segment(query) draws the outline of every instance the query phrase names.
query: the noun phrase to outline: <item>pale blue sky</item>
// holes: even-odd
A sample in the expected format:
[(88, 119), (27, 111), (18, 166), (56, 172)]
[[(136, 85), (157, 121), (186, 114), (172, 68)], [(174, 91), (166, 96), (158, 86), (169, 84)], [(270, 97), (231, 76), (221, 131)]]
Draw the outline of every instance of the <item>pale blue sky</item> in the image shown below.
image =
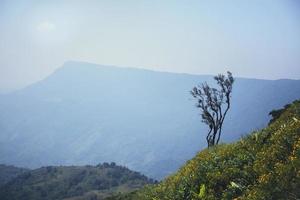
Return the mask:
[(121, 0), (93, 1), (89, 0), (75, 1), (64, 1), (54, 0), (32, 1), (0, 0), (0, 90), (22, 87), (45, 77), (68, 60), (78, 60), (101, 64), (137, 67), (163, 71), (191, 73), (196, 74), (214, 74), (230, 70), (237, 76), (244, 77), (271, 79), (287, 78), (300, 79), (300, 2), (296, 0), (233, 0), (205, 1), (197, 0), (193, 1), (159, 0)]

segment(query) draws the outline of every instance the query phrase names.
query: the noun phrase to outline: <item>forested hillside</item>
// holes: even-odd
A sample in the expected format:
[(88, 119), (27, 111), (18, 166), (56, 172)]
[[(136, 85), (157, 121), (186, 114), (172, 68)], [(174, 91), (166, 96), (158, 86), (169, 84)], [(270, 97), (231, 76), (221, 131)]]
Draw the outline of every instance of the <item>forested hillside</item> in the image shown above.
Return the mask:
[(12, 179), (25, 172), (29, 170), (29, 169), (12, 166), (0, 164), (0, 187), (4, 184), (11, 180)]
[(205, 200), (222, 199), (227, 200), (250, 199), (261, 200), (280, 199), (284, 200), (289, 199), (300, 199), (300, 101), (296, 101), (283, 109), (272, 112), (273, 118), (268, 127), (252, 133), (236, 142), (231, 144), (224, 144), (199, 152), (196, 157), (187, 162), (178, 172), (173, 175), (168, 177), (159, 184), (154, 186), (148, 186), (141, 190), (127, 195), (121, 195), (108, 198), (107, 200), (170, 200)]
[(51, 166), (47, 167), (43, 167), (38, 169), (24, 172), (1, 187), (0, 188), (0, 200), (39, 200), (78, 199), (90, 199), (99, 200), (117, 193), (126, 193), (140, 188), (146, 184), (152, 184), (154, 181), (137, 172), (134, 172), (125, 167), (118, 166), (114, 163), (106, 163), (95, 166), (83, 166), (55, 167)]

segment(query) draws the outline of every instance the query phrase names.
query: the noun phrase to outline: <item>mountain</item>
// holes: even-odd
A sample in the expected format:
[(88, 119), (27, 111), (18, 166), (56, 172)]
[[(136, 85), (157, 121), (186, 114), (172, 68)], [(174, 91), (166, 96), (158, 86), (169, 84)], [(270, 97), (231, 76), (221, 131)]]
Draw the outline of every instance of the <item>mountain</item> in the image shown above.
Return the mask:
[(118, 166), (114, 163), (105, 163), (95, 166), (62, 166), (58, 167), (50, 166), (37, 169), (25, 172), (10, 181), (0, 188), (0, 199), (3, 200), (51, 200), (55, 199), (76, 200), (84, 199), (99, 200), (117, 193), (126, 193), (140, 188), (146, 184), (152, 184), (153, 180), (149, 179), (145, 176), (137, 172), (134, 172), (125, 167)]
[(257, 200), (274, 199), (300, 199), (300, 113), (300, 101), (295, 101), (293, 104), (286, 106), (286, 108), (273, 113), (274, 118), (269, 126), (259, 131), (256, 131), (234, 143), (219, 145), (215, 147), (201, 151), (192, 159), (187, 162), (180, 170), (157, 185), (149, 186), (130, 194), (110, 197), (105, 200), (151, 200), (155, 199), (164, 200), (192, 200), (201, 200), (228, 199), (244, 200), (253, 199)]
[[(202, 123), (194, 101), (189, 92), (195, 85), (205, 81), (213, 83), (213, 76), (180, 74), (152, 71), (139, 69), (97, 65), (87, 63), (70, 61), (45, 79), (19, 91), (4, 95), (0, 95), (0, 163), (32, 168), (48, 165), (77, 165), (96, 164), (100, 162), (116, 162), (156, 179), (160, 179), (175, 171), (187, 160), (193, 157), (198, 151), (206, 146), (205, 136), (208, 128)], [(264, 127), (269, 121), (268, 113), (273, 109), (279, 108), (295, 99), (300, 98), (300, 80), (265, 80), (237, 78), (233, 88), (232, 107), (224, 123), (222, 141), (229, 142), (237, 139), (250, 131)]]
[(29, 170), (30, 169), (15, 167), (16, 166), (11, 166), (0, 164), (0, 187), (14, 178), (23, 173)]

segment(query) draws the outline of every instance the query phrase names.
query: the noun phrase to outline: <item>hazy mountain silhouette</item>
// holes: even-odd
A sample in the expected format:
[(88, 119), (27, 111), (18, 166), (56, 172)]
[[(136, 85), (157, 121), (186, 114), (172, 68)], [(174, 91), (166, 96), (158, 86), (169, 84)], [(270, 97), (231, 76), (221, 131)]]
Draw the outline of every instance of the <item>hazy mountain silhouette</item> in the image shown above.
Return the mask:
[[(47, 78), (28, 87), (13, 93), (0, 96), (0, 163), (12, 164), (25, 167), (38, 167), (45, 165), (95, 164), (101, 162), (116, 162), (155, 178), (160, 178), (174, 171), (185, 161), (193, 157), (197, 151), (206, 146), (205, 137), (207, 129), (202, 123), (194, 101), (189, 93), (192, 87), (204, 81), (213, 81), (212, 76), (194, 75), (157, 72), (139, 69), (104, 66), (80, 62), (68, 62)], [(231, 141), (252, 130), (260, 128), (266, 125), (269, 119), (268, 114), (272, 109), (278, 108), (300, 97), (300, 80), (264, 80), (237, 78), (234, 87), (232, 102), (232, 107), (224, 124), (222, 141)]]

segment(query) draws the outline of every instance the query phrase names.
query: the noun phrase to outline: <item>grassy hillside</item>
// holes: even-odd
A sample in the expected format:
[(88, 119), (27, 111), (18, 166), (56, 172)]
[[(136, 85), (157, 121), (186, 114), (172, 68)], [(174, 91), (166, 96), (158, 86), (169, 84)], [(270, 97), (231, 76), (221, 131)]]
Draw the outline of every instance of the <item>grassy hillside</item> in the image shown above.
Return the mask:
[(80, 166), (58, 167), (44, 167), (23, 173), (0, 188), (0, 199), (3, 200), (29, 200), (27, 199), (33, 200), (44, 199), (42, 200), (65, 199), (71, 200), (89, 199), (91, 200), (102, 199), (116, 193), (124, 193), (133, 191), (145, 185), (153, 182), (153, 180), (149, 179), (137, 172), (134, 172), (124, 167), (118, 166), (113, 163), (109, 164), (104, 162), (104, 164), (95, 166)]
[(232, 144), (223, 144), (213, 148), (204, 150), (199, 153), (176, 173), (155, 186), (148, 186), (141, 190), (127, 195), (123, 195), (107, 198), (110, 200), (122, 199), (139, 200), (147, 199), (156, 200), (160, 199), (177, 200), (199, 199), (203, 200), (222, 199), (253, 199), (257, 200), (286, 199), (300, 199), (300, 101), (297, 101), (281, 110), (272, 112), (273, 119), (267, 128), (253, 133)]
[(28, 171), (28, 169), (16, 167), (14, 166), (0, 164), (0, 187), (12, 179), (21, 174), (27, 171)]

